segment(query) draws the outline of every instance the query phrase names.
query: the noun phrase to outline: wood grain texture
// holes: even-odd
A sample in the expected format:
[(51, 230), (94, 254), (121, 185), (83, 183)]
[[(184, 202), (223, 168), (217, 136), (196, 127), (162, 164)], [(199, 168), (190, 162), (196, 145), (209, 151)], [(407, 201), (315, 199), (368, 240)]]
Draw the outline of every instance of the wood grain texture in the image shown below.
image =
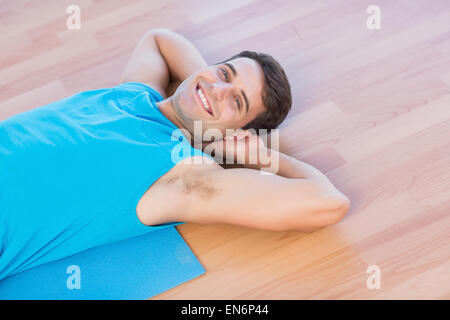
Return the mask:
[[(352, 200), (350, 212), (341, 223), (312, 233), (269, 232), (224, 225), (183, 224), (177, 228), (206, 269), (206, 274), (159, 295), (153, 299), (450, 299), (450, 1), (446, 0), (348, 0), (325, 0), (319, 1), (281, 0), (210, 1), (204, 0), (168, 1), (76, 0), (81, 9), (81, 30), (68, 30), (66, 8), (74, 1), (64, 0), (52, 1), (2, 0), (0, 7), (0, 119), (61, 99), (76, 92), (117, 85), (122, 71), (140, 37), (149, 29), (157, 27), (170, 28), (191, 40), (212, 64), (243, 50), (255, 50), (272, 54), (284, 67), (291, 82), (294, 108), (280, 128), (280, 150), (317, 167)], [(367, 6), (377, 4), (381, 10), (381, 30), (367, 30)], [(381, 267), (381, 289), (369, 290), (366, 286), (368, 265)]]

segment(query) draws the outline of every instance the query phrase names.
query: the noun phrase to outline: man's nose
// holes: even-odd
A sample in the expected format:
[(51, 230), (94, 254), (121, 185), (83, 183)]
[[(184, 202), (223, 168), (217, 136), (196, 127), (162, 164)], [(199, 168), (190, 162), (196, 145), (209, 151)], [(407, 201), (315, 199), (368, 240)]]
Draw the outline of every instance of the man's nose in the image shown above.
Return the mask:
[(223, 100), (226, 94), (230, 89), (230, 85), (229, 84), (221, 83), (215, 83), (213, 84), (212, 85), (212, 92), (216, 99), (219, 101)]

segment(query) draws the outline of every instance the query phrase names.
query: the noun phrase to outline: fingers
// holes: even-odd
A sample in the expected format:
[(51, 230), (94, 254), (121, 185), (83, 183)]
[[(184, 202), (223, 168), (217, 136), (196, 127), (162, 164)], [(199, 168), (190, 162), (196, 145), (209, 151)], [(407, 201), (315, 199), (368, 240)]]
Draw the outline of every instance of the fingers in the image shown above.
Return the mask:
[(238, 132), (236, 132), (231, 135), (224, 137), (224, 139), (234, 139), (236, 136), (238, 140), (241, 140), (245, 138), (246, 137), (251, 137), (252, 135), (252, 133), (250, 131), (246, 130), (238, 129)]

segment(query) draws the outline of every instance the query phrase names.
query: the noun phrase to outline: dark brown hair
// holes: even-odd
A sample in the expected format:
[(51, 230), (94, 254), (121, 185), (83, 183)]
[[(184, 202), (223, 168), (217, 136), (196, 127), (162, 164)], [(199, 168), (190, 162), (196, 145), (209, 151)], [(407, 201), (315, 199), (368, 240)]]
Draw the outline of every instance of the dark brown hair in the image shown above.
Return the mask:
[(238, 58), (249, 58), (258, 62), (262, 69), (264, 74), (264, 82), (261, 97), (266, 111), (260, 114), (252, 121), (245, 125), (242, 129), (248, 129), (252, 128), (257, 131), (260, 129), (267, 129), (269, 133), (271, 129), (275, 129), (286, 117), (291, 107), (292, 101), (291, 90), (289, 82), (285, 73), (281, 66), (271, 55), (252, 51), (243, 51), (220, 63), (219, 64)]

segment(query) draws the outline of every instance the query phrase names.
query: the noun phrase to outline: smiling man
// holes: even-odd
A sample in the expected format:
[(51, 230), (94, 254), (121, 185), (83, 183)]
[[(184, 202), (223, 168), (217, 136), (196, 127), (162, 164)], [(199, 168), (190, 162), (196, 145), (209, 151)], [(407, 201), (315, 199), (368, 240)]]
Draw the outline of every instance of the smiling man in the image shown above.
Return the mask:
[[(198, 50), (184, 37), (168, 29), (154, 29), (145, 34), (134, 51), (123, 73), (121, 84), (114, 87), (81, 92), (65, 99), (19, 114), (0, 122), (0, 278), (98, 246), (119, 241), (149, 232), (150, 228), (169, 226), (185, 222), (206, 224), (223, 223), (274, 231), (312, 231), (340, 221), (349, 209), (349, 200), (317, 169), (267, 146), (253, 130), (274, 129), (284, 120), (291, 106), (291, 95), (289, 83), (280, 64), (268, 54), (245, 51), (220, 63), (208, 66)], [(231, 169), (221, 165), (220, 159), (231, 160), (235, 165)], [(211, 131), (220, 132), (221, 138), (211, 143)], [(238, 135), (228, 135), (229, 129), (242, 129)], [(200, 148), (194, 148), (193, 143), (196, 139), (202, 142)], [(261, 155), (267, 155), (267, 161), (262, 161)]]
[[(274, 150), (267, 149), (262, 140), (246, 129), (274, 129), (283, 121), (291, 107), (291, 95), (289, 82), (280, 64), (268, 54), (244, 51), (220, 63), (208, 66), (201, 54), (188, 40), (173, 31), (165, 29), (156, 29), (148, 32), (141, 40), (134, 52), (122, 76), (122, 82), (135, 82), (145, 84), (159, 92), (164, 100), (154, 103), (164, 116), (179, 128), (188, 131), (192, 143), (194, 137), (203, 141), (203, 147), (209, 144), (215, 152), (215, 160), (225, 157), (242, 164), (226, 170), (203, 154), (201, 165), (195, 164), (188, 158), (179, 162), (147, 191), (138, 207), (138, 215), (143, 223), (148, 225), (173, 221), (180, 221), (200, 223), (227, 223), (268, 230), (286, 230), (311, 231), (340, 221), (349, 209), (349, 200), (318, 170), (307, 164)], [(258, 158), (257, 163), (249, 163), (249, 155), (252, 151), (256, 154), (270, 153), (270, 159), (279, 163), (275, 175), (263, 175), (258, 171), (265, 167)], [(234, 137), (234, 149), (226, 151), (226, 129), (244, 129), (238, 137)], [(225, 138), (211, 144), (203, 138), (208, 130), (219, 130)], [(195, 122), (201, 122), (201, 132), (195, 130)]]

